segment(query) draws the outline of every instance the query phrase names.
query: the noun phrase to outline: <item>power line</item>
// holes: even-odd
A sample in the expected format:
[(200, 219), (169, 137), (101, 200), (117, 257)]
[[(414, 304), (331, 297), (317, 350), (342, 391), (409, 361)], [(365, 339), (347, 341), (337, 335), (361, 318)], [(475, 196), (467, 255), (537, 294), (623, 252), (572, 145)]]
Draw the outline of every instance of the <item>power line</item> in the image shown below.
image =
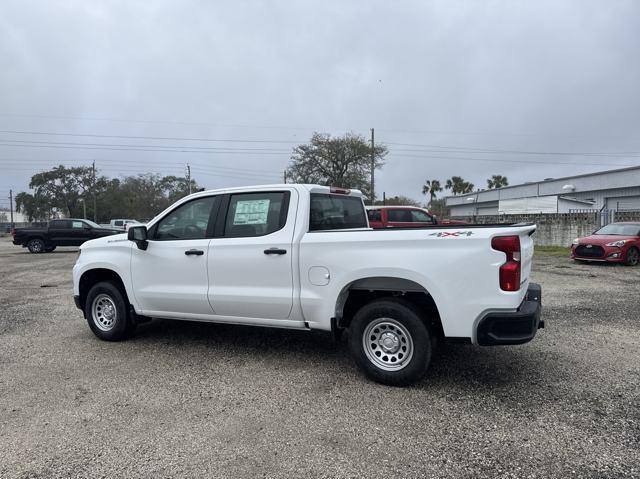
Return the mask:
[(588, 163), (582, 162), (578, 163), (574, 162), (545, 161), (525, 160), (498, 159), (478, 158), (458, 157), (430, 155), (418, 155), (394, 154), (393, 157), (397, 156), (406, 158), (427, 159), (453, 160), (483, 162), (500, 162), (526, 164), (544, 164), (559, 165), (557, 164), (576, 166), (615, 166), (628, 167), (639, 166), (632, 164), (602, 163)]
[[(241, 168), (224, 166), (212, 164), (189, 163), (192, 167), (205, 169), (235, 172), (246, 174), (279, 176), (272, 171), (262, 170), (251, 168)], [(21, 166), (25, 165), (46, 166), (61, 162), (55, 160), (33, 159), (23, 159), (19, 160), (15, 159), (4, 159), (0, 161), (6, 162), (5, 167), (14, 164)], [(99, 161), (102, 167), (107, 166), (117, 168), (128, 167), (131, 169), (139, 170), (139, 168), (132, 164), (132, 161), (113, 159), (103, 159)], [(168, 160), (157, 159), (152, 162), (145, 162), (145, 166), (169, 169), (182, 169), (178, 166), (175, 166), (175, 162)], [(63, 160), (62, 163), (73, 166), (80, 166), (88, 160), (77, 160), (71, 159), (69, 160)]]
[[(100, 143), (54, 142), (50, 141), (28, 140), (0, 139), (0, 146), (17, 147), (51, 148), (56, 149), (80, 149), (118, 151), (164, 152), (177, 153), (196, 153), (203, 152), (219, 154), (275, 155), (289, 154), (290, 150), (271, 148), (208, 147), (188, 145), (151, 145)], [(395, 149), (391, 152), (440, 153), (455, 153), (466, 152), (496, 154), (507, 154), (553, 156), (575, 156), (620, 158), (631, 157), (640, 157), (640, 152), (556, 152), (494, 149), (471, 147), (460, 147), (448, 145), (431, 145), (400, 143), (389, 142), (388, 145), (409, 146), (432, 149)], [(105, 137), (124, 138), (145, 138), (143, 137), (132, 137), (101, 135)], [(206, 141), (203, 139), (190, 139), (194, 141)], [(162, 139), (162, 137), (146, 137), (156, 139)], [(100, 135), (84, 135), (88, 136), (102, 136)], [(177, 137), (173, 140), (182, 140)]]
[[(11, 118), (33, 118), (63, 120), (104, 122), (138, 124), (174, 125), (195, 126), (202, 126), (218, 128), (233, 128), (300, 131), (298, 130), (315, 131), (326, 131), (331, 129), (307, 126), (268, 125), (252, 124), (231, 124), (204, 122), (167, 120), (130, 119), (120, 118), (92, 117), (65, 115), (44, 115), (0, 113), (0, 117)], [(414, 135), (437, 134), (464, 136), (501, 136), (522, 137), (549, 136), (548, 132), (525, 132), (503, 131), (474, 131), (439, 129), (378, 128), (380, 132), (398, 133)], [(593, 138), (593, 135), (556, 135), (560, 138)], [(623, 135), (598, 135), (599, 138), (621, 138)], [(349, 130), (349, 128), (340, 128), (340, 130)]]
[(236, 128), (259, 129), (288, 130), (315, 130), (315, 128), (297, 126), (265, 125), (231, 124), (221, 124), (205, 122), (189, 122), (170, 120), (155, 120), (133, 119), (121, 119), (93, 117), (71, 116), (45, 115), (37, 115), (15, 114), (0, 113), (0, 117), (17, 118), (31, 118), (54, 119), (85, 121), (101, 121), (119, 123), (161, 124), (183, 125), (192, 126), (205, 126), (221, 128)]
[[(105, 146), (93, 147), (95, 146), (66, 146), (47, 144), (49, 145), (31, 144), (12, 144), (0, 143), (0, 146), (15, 147), (40, 148), (61, 149), (78, 149), (95, 150), (118, 151), (124, 151), (157, 152), (180, 153), (211, 154), (209, 153), (228, 154), (263, 155), (282, 155), (286, 152), (266, 151), (240, 151), (236, 150), (230, 151), (205, 151), (189, 149), (189, 148), (176, 149), (148, 148), (121, 148)], [(1, 142), (6, 140), (0, 140)]]
[(282, 144), (297, 144), (297, 141), (285, 140), (262, 140), (224, 139), (202, 138), (169, 137), (149, 136), (114, 135), (98, 134), (63, 133), (57, 132), (26, 131), (12, 130), (0, 130), (0, 133), (7, 134), (35, 135), (54, 136), (88, 137), (122, 139), (134, 139), (157, 140), (184, 141), (215, 142), (240, 143), (259, 143)]
[(244, 148), (222, 147), (212, 147), (175, 145), (148, 145), (126, 144), (102, 143), (88, 143), (66, 142), (41, 141), (37, 140), (26, 140), (0, 139), (1, 142), (7, 142), (19, 144), (50, 145), (86, 146), (99, 146), (137, 149), (146, 148), (151, 148), (174, 149), (182, 150), (186, 149), (191, 150), (201, 150), (217, 152), (217, 151), (224, 152), (269, 152), (288, 153), (289, 150), (278, 149), (274, 148)]
[[(550, 136), (548, 132), (535, 132), (531, 131), (527, 132), (502, 131), (483, 131), (443, 130), (434, 129), (430, 130), (402, 129), (395, 129), (379, 128), (380, 131), (394, 133), (400, 133), (412, 135), (431, 135), (435, 134), (461, 136), (494, 136), (527, 137), (532, 137), (541, 136), (546, 137)], [(550, 135), (559, 138), (594, 138), (595, 135), (577, 134), (572, 134), (554, 135)], [(595, 137), (604, 139), (625, 138), (625, 135), (597, 135)]]
[[(633, 157), (640, 156), (640, 152), (559, 152), (537, 151), (512, 150), (469, 147), (463, 147), (436, 145), (427, 145), (398, 143), (387, 143), (388, 145), (407, 146), (452, 150), (455, 152), (467, 152), (488, 153), (511, 154), (538, 155), (565, 156), (592, 156), (615, 157)], [(434, 152), (434, 150), (418, 150), (398, 149), (397, 151), (414, 151), (418, 152), (425, 151)]]
[[(278, 176), (271, 174), (267, 175), (261, 174), (250, 174), (237, 172), (233, 172), (210, 170), (203, 170), (192, 167), (192, 170), (198, 175), (203, 175), (228, 178), (249, 179), (253, 180), (269, 178), (274, 180), (279, 179), (279, 174)], [(180, 172), (185, 171), (180, 167), (171, 168), (163, 167), (151, 167), (148, 169), (139, 169), (116, 167), (107, 167), (109, 168), (100, 167), (101, 172), (112, 172), (132, 174), (137, 174), (158, 173), (162, 171), (171, 173), (175, 173), (176, 177)], [(17, 169), (14, 171), (29, 172), (36, 174), (39, 173), (31, 168), (24, 168), (22, 169)]]
[[(90, 134), (34, 131), (12, 130), (0, 130), (0, 133), (10, 134), (60, 136), (124, 139), (136, 139), (159, 140), (234, 143), (256, 143), (279, 144), (296, 144), (300, 142), (288, 140), (263, 140), (241, 139), (224, 139), (189, 137), (145, 136), (121, 135)], [(459, 146), (390, 142), (386, 142), (387, 145), (445, 149), (492, 153), (510, 154), (580, 156), (640, 156), (640, 152), (568, 152), (530, 151), (522, 150)], [(149, 145), (85, 144), (80, 145), (95, 146), (121, 146), (144, 147), (183, 148), (185, 146)], [(49, 143), (33, 140), (0, 140), (7, 141), (37, 143)], [(74, 145), (79, 143), (65, 142), (61, 143), (51, 142), (51, 144), (70, 144)], [(206, 147), (187, 146), (192, 149), (205, 149)], [(273, 149), (270, 151), (283, 151)]]

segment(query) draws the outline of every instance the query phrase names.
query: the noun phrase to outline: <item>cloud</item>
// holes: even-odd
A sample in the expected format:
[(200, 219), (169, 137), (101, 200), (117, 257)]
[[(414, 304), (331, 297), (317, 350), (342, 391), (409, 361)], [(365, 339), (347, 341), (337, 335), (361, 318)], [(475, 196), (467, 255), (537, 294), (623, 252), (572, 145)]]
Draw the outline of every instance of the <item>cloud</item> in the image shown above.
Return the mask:
[[(640, 4), (634, 1), (598, 2), (594, 1), (482, 2), (469, 1), (405, 2), (176, 2), (4, 1), (0, 6), (0, 95), (0, 130), (139, 136), (283, 141), (256, 151), (256, 145), (218, 142), (215, 146), (230, 148), (253, 147), (255, 151), (205, 150), (201, 153), (109, 150), (9, 143), (5, 140), (212, 147), (211, 142), (54, 137), (0, 133), (0, 190), (26, 188), (32, 170), (63, 162), (96, 161), (106, 174), (124, 174), (155, 169), (168, 174), (183, 171), (185, 163), (193, 165), (196, 178), (208, 187), (277, 181), (288, 162), (288, 152), (293, 143), (306, 141), (314, 130), (340, 134), (350, 130), (365, 135), (375, 126), (377, 140), (388, 143), (391, 151), (386, 167), (377, 176), (377, 190), (419, 198), (422, 180), (460, 175), (481, 187), (490, 174), (505, 174), (512, 183), (600, 170), (619, 164), (640, 164), (637, 157), (527, 155), (515, 152), (640, 152), (640, 66), (638, 59)], [(444, 148), (402, 146), (396, 144), (433, 145)]]

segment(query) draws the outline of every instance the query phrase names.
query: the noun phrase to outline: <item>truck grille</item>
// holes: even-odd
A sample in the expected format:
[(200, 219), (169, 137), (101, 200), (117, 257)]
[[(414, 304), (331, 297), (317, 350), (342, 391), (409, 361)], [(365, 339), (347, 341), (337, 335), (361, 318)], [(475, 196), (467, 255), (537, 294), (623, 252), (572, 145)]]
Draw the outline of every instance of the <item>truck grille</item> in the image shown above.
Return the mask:
[(580, 245), (576, 247), (575, 253), (577, 256), (595, 258), (604, 256), (604, 250), (601, 246), (593, 245)]

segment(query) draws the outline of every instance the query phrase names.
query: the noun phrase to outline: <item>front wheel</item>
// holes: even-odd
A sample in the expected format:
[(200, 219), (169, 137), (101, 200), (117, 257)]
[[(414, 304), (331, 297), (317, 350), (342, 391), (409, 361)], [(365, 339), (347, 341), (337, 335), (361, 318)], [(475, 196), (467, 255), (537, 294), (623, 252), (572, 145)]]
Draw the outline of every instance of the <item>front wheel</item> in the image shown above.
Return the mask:
[(627, 252), (626, 256), (625, 257), (625, 265), (630, 266), (637, 266), (640, 261), (640, 254), (637, 248), (633, 247), (631, 247)]
[(88, 293), (84, 307), (85, 316), (91, 329), (95, 335), (101, 339), (109, 341), (118, 341), (124, 339), (130, 335), (135, 328), (135, 324), (129, 316), (127, 309), (127, 303), (123, 294), (117, 286), (110, 282), (101, 282), (94, 285)]
[(390, 298), (373, 301), (361, 308), (354, 317), (349, 328), (349, 344), (351, 352), (357, 364), (370, 379), (383, 384), (395, 386), (407, 386), (417, 381), (425, 374), (430, 362), (432, 350), (431, 335), (419, 311), (410, 303), (401, 299)]

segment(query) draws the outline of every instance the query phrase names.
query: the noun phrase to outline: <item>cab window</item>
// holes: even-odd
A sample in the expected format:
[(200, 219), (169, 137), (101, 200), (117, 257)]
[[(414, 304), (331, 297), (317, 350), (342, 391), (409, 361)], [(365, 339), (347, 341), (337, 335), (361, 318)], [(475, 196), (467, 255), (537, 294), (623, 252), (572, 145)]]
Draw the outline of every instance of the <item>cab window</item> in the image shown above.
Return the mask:
[(182, 205), (171, 212), (156, 224), (153, 240), (172, 240), (201, 239), (207, 237), (207, 231), (209, 227), (210, 220), (216, 197), (205, 197), (196, 199)]
[(289, 192), (265, 192), (261, 193), (234, 194), (230, 197), (225, 220), (224, 237), (252, 237), (268, 235), (283, 228), (286, 222), (289, 200)]
[(83, 229), (85, 225), (82, 221), (72, 221), (71, 224), (71, 228), (74, 229)]
[(411, 211), (402, 209), (391, 209), (387, 211), (388, 222), (411, 222), (415, 221), (412, 216)]
[(414, 222), (426, 222), (430, 223), (434, 221), (433, 220), (431, 216), (424, 212), (419, 210), (411, 210), (412, 220)]

